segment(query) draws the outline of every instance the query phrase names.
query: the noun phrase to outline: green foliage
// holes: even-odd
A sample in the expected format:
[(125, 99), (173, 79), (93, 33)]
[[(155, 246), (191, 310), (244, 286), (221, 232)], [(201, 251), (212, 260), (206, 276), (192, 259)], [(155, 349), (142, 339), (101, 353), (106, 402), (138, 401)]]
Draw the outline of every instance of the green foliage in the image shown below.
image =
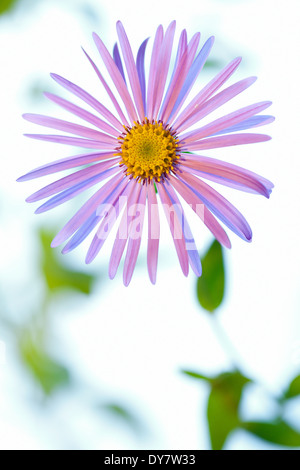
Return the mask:
[[(262, 439), (275, 444), (292, 447), (300, 447), (300, 433), (281, 420), (265, 422), (243, 422), (239, 415), (239, 407), (244, 386), (250, 381), (238, 371), (222, 374), (213, 379), (194, 371), (182, 370), (183, 374), (198, 380), (204, 380), (210, 384), (211, 388), (207, 406), (207, 417), (212, 449), (219, 450), (223, 448), (230, 433), (237, 429), (242, 428)], [(197, 296), (200, 304), (206, 311), (213, 313), (221, 305), (224, 296), (225, 280), (225, 273), (222, 246), (215, 240), (211, 245), (202, 260), (203, 275), (197, 281)], [(278, 400), (278, 404), (283, 406), (285, 401), (300, 395), (300, 375), (292, 380), (284, 395)], [(282, 408), (281, 417), (283, 412)]]
[(218, 69), (222, 68), (222, 62), (216, 59), (207, 59), (204, 65), (204, 69)]
[(31, 318), (30, 323), (20, 329), (19, 326), (15, 328), (18, 333), (18, 349), (22, 360), (28, 370), (40, 386), (45, 395), (49, 396), (57, 389), (65, 386), (70, 383), (70, 373), (66, 367), (48, 353), (45, 345), (47, 342), (50, 325), (48, 314), (48, 308), (50, 299), (49, 294), (54, 294), (57, 290), (66, 289), (72, 289), (82, 293), (90, 294), (95, 277), (79, 271), (74, 271), (63, 266), (55, 252), (50, 246), (53, 234), (41, 229), (39, 233), (40, 242), (42, 249), (40, 262), (41, 264), (41, 270), (48, 288), (45, 297), (35, 315)]
[(8, 12), (12, 10), (15, 5), (18, 1), (19, 0), (1, 0), (0, 3), (0, 15)]
[(211, 313), (215, 311), (221, 304), (224, 296), (225, 282), (225, 273), (222, 249), (221, 245), (215, 240), (211, 245), (202, 260), (202, 268), (203, 270), (202, 277), (198, 278), (197, 283), (197, 295), (199, 302), (204, 309)]
[(19, 344), (19, 349), (21, 357), (25, 365), (42, 389), (45, 395), (49, 396), (58, 389), (64, 387), (70, 383), (70, 375), (68, 369), (50, 356), (45, 350), (44, 347), (40, 341), (34, 339), (32, 334), (27, 330), (21, 333)]
[(212, 389), (208, 401), (207, 412), (207, 416), (212, 449), (214, 450), (218, 450), (222, 449), (229, 434), (234, 430), (239, 427), (240, 423), (238, 412), (243, 389), (250, 380), (237, 371), (232, 372), (221, 374), (212, 381)]
[(100, 409), (108, 413), (115, 418), (116, 418), (120, 421), (126, 424), (135, 432), (139, 434), (143, 431), (142, 427), (139, 421), (134, 414), (123, 406), (115, 403), (107, 403), (102, 405), (101, 404)]
[[(192, 378), (199, 380), (204, 380), (209, 383), (211, 388), (207, 405), (207, 417), (212, 450), (222, 450), (230, 433), (237, 429), (243, 429), (264, 440), (274, 444), (289, 447), (300, 447), (300, 432), (294, 429), (282, 419), (261, 422), (255, 421), (243, 422), (239, 414), (239, 407), (242, 397), (244, 386), (251, 381), (238, 371), (223, 373), (214, 378), (210, 378), (204, 375), (194, 371), (182, 370), (182, 373)], [(299, 376), (294, 379), (285, 395), (286, 399), (299, 395)], [(280, 413), (282, 416), (283, 409)]]
[(283, 397), (283, 399), (288, 399), (293, 398), (300, 395), (300, 375), (299, 375), (293, 379)]
[(184, 370), (181, 371), (181, 372), (186, 375), (192, 378), (194, 378), (200, 380), (204, 380), (210, 382), (211, 382), (212, 379), (208, 377), (198, 373), (194, 371)]
[(42, 271), (49, 290), (50, 292), (54, 292), (60, 289), (72, 289), (88, 295), (91, 292), (95, 277), (80, 271), (74, 271), (65, 267), (57, 257), (54, 249), (52, 249), (50, 245), (53, 238), (53, 234), (43, 230), (40, 230), (40, 239), (43, 251), (42, 250), (41, 265)]
[(182, 373), (194, 379), (203, 380), (210, 383), (211, 388), (208, 400), (207, 409), (207, 417), (209, 429), (211, 444), (213, 450), (221, 450), (223, 447), (229, 434), (234, 430), (240, 427), (239, 406), (241, 399), (244, 386), (251, 380), (237, 371), (227, 372), (211, 378), (193, 371), (182, 370)]
[(300, 447), (300, 433), (290, 427), (287, 423), (282, 420), (270, 422), (249, 422), (243, 423), (244, 429), (258, 437), (266, 441), (276, 444), (289, 447)]

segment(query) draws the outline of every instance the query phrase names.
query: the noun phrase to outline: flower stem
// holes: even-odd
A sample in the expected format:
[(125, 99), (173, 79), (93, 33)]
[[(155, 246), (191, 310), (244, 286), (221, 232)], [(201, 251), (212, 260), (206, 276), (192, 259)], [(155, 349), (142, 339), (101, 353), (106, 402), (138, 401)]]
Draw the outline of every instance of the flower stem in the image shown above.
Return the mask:
[(241, 368), (237, 363), (237, 358), (241, 357), (240, 356), (240, 353), (236, 350), (230, 339), (224, 329), (221, 325), (216, 315), (212, 315), (211, 317), (212, 319), (212, 323), (213, 329), (217, 338), (223, 349), (229, 358), (233, 366), (236, 370), (241, 370)]

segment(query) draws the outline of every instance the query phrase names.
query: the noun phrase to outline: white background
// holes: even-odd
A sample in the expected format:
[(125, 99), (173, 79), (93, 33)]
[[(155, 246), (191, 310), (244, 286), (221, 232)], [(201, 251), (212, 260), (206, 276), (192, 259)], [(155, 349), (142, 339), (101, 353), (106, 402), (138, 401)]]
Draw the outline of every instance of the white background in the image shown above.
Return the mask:
[[(246, 244), (232, 235), (232, 250), (226, 254), (228, 277), (225, 303), (219, 313), (219, 319), (239, 354), (237, 359), (244, 371), (275, 394), (280, 392), (285, 383), (300, 370), (299, 269), (299, 82), (299, 1), (256, 0), (240, 1), (156, 1), (149, 2), (112, 0), (104, 3), (92, 2), (99, 13), (99, 27), (96, 19), (93, 27), (111, 49), (116, 39), (115, 23), (119, 18), (123, 21), (135, 52), (142, 39), (153, 35), (160, 22), (166, 27), (172, 19), (177, 19), (177, 35), (182, 28), (187, 28), (189, 36), (200, 30), (204, 41), (213, 33), (216, 37), (212, 57), (224, 64), (240, 54), (245, 58), (231, 82), (250, 75), (257, 75), (260, 79), (239, 100), (229, 105), (230, 110), (258, 101), (273, 100), (271, 111), (277, 120), (262, 131), (272, 135), (272, 142), (234, 149), (211, 151), (209, 155), (229, 160), (265, 176), (276, 184), (270, 200), (230, 190), (222, 191), (246, 216), (254, 232), (252, 244)], [(55, 328), (54, 351), (66, 358), (80, 379), (104, 396), (120, 398), (137, 413), (146, 424), (149, 433), (140, 439), (93, 412), (87, 413), (85, 403), (90, 399), (88, 385), (69, 400), (60, 395), (45, 411), (32, 399), (27, 377), (17, 364), (13, 347), (7, 343), (5, 365), (0, 364), (0, 448), (151, 448), (180, 449), (207, 448), (209, 444), (205, 420), (206, 387), (180, 376), (179, 368), (192, 368), (208, 374), (218, 373), (231, 365), (216, 337), (209, 319), (195, 301), (195, 279), (192, 273), (186, 280), (181, 273), (169, 234), (166, 229), (163, 234), (157, 286), (152, 286), (147, 277), (144, 248), (131, 285), (124, 288), (121, 274), (113, 281), (100, 282), (90, 300), (79, 297), (63, 304), (58, 301), (54, 309)], [(20, 117), (23, 112), (38, 112), (58, 116), (57, 109), (43, 101), (34, 103), (26, 98), (26, 91), (34, 78), (39, 77), (48, 90), (60, 91), (48, 78), (48, 72), (56, 72), (101, 96), (100, 91), (80, 48), (81, 44), (96, 58), (89, 23), (79, 21), (78, 14), (70, 15), (70, 8), (60, 8), (58, 2), (38, 2), (33, 13), (0, 20), (0, 45), (1, 160), (0, 193), (1, 289), (9, 300), (16, 290), (27, 298), (38, 296), (40, 285), (32, 262), (36, 241), (32, 237), (32, 227), (38, 225), (60, 227), (75, 207), (74, 202), (52, 214), (33, 216), (33, 206), (25, 204), (24, 199), (39, 186), (30, 183), (16, 184), (16, 178), (34, 167), (69, 154), (69, 150), (60, 146), (26, 140), (22, 135), (26, 131), (35, 132), (34, 126), (26, 124)], [(246, 417), (263, 417), (274, 411), (263, 392), (256, 390), (242, 406)], [(241, 432), (229, 437), (227, 448), (269, 448), (269, 446)], [(193, 216), (192, 226), (200, 251), (204, 252), (211, 237)], [(109, 242), (88, 270), (106, 272), (109, 253)], [(83, 265), (87, 243), (69, 256), (69, 263)], [(203, 86), (216, 70), (203, 73), (195, 87)], [(22, 317), (23, 296), (14, 299)]]

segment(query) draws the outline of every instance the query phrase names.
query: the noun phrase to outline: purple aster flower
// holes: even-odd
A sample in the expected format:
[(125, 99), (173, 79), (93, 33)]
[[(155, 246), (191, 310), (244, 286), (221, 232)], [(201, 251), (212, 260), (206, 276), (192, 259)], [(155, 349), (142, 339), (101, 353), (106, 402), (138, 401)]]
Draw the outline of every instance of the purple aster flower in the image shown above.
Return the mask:
[(85, 148), (93, 151), (55, 161), (30, 172), (17, 180), (23, 181), (66, 170), (78, 168), (74, 172), (57, 180), (30, 196), (26, 201), (33, 202), (48, 198), (35, 212), (43, 213), (69, 200), (92, 186), (96, 191), (65, 225), (53, 240), (53, 248), (67, 241), (62, 252), (67, 253), (74, 249), (95, 229), (95, 234), (87, 253), (86, 262), (90, 263), (99, 252), (116, 221), (120, 220), (109, 263), (109, 277), (114, 278), (127, 244), (123, 274), (124, 284), (128, 285), (132, 277), (140, 248), (144, 219), (148, 219), (148, 238), (147, 259), (149, 276), (152, 283), (156, 281), (160, 228), (158, 204), (160, 200), (167, 218), (182, 271), (187, 276), (190, 265), (197, 276), (201, 276), (201, 266), (197, 248), (182, 207), (182, 200), (189, 204), (220, 243), (229, 248), (230, 242), (226, 232), (217, 219), (245, 241), (252, 241), (251, 229), (243, 216), (231, 203), (204, 181), (208, 180), (241, 190), (269, 197), (273, 184), (261, 176), (235, 165), (202, 155), (202, 150), (267, 141), (270, 136), (244, 131), (273, 122), (273, 116), (259, 114), (271, 105), (269, 101), (260, 102), (237, 110), (205, 125), (199, 124), (202, 119), (249, 87), (257, 78), (249, 77), (219, 91), (239, 65), (241, 57), (232, 61), (188, 102), (189, 94), (208, 57), (214, 41), (213, 37), (209, 38), (199, 50), (200, 33), (195, 34), (189, 42), (184, 29), (180, 36), (174, 65), (168, 80), (175, 29), (174, 20), (164, 33), (162, 26), (157, 28), (151, 54), (148, 81), (145, 72), (145, 54), (148, 38), (141, 44), (135, 60), (122, 22), (117, 22), (117, 31), (122, 57), (117, 43), (111, 55), (100, 38), (94, 33), (94, 41), (118, 95), (114, 94), (93, 60), (85, 53), (115, 109), (113, 113), (82, 88), (56, 74), (50, 75), (56, 82), (92, 108), (92, 112), (50, 93), (45, 93), (47, 98), (89, 124), (85, 126), (54, 118), (35, 114), (26, 114), (24, 118), (34, 123), (65, 132), (72, 135), (27, 135), (32, 138)]

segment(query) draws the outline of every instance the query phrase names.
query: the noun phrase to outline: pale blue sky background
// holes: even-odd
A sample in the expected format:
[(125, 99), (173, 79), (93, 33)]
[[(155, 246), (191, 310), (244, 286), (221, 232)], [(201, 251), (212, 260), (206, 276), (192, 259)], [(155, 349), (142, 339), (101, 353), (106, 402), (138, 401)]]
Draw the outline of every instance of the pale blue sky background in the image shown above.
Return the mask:
[[(232, 235), (232, 250), (227, 253), (228, 283), (225, 303), (220, 312), (220, 320), (239, 353), (239, 360), (246, 373), (255, 378), (274, 393), (278, 393), (285, 382), (300, 370), (299, 272), (300, 268), (299, 243), (300, 230), (299, 215), (299, 42), (299, 1), (255, 0), (233, 1), (154, 1), (142, 5), (140, 1), (123, 2), (113, 0), (104, 3), (91, 1), (99, 16), (98, 22), (79, 21), (77, 8), (70, 17), (70, 8), (60, 7), (58, 2), (39, 2), (32, 15), (19, 14), (0, 21), (1, 109), (0, 235), (1, 257), (0, 286), (8, 301), (22, 307), (23, 298), (13, 298), (14, 288), (31, 280), (31, 293), (24, 287), (25, 299), (38, 297), (40, 285), (31, 261), (36, 249), (31, 228), (41, 225), (60, 227), (75, 207), (74, 203), (38, 217), (33, 214), (33, 206), (24, 203), (25, 197), (41, 186), (41, 182), (15, 184), (16, 178), (34, 167), (70, 154), (68, 148), (24, 139), (22, 133), (36, 130), (21, 118), (22, 112), (39, 112), (59, 117), (59, 110), (45, 101), (35, 102), (26, 98), (27, 88), (37, 76), (47, 90), (60, 92), (49, 77), (49, 72), (55, 72), (72, 80), (101, 97), (98, 84), (81, 50), (81, 44), (95, 58), (97, 54), (90, 34), (93, 28), (111, 49), (116, 38), (115, 21), (122, 19), (135, 51), (144, 37), (153, 36), (158, 23), (166, 26), (173, 19), (177, 20), (177, 38), (181, 28), (187, 28), (189, 35), (201, 30), (203, 41), (213, 34), (217, 37), (211, 58), (219, 59), (223, 65), (239, 54), (245, 58), (230, 83), (254, 74), (260, 78), (248, 91), (224, 108), (224, 112), (248, 104), (264, 100), (273, 100), (272, 112), (276, 117), (275, 123), (262, 130), (274, 137), (271, 142), (239, 148), (211, 151), (209, 155), (236, 163), (263, 175), (276, 184), (270, 200), (226, 189), (221, 191), (245, 214), (254, 232), (253, 244), (246, 244)], [(56, 305), (54, 349), (65, 356), (80, 377), (108, 395), (112, 392), (136, 410), (151, 431), (140, 441), (124, 429), (113, 426), (111, 422), (87, 414), (78, 396), (66, 403), (63, 396), (59, 396), (47, 412), (42, 413), (35, 403), (30, 403), (30, 385), (23, 372), (17, 368), (12, 347), (6, 343), (6, 361), (0, 361), (0, 447), (43, 448), (150, 448), (181, 449), (207, 448), (208, 440), (203, 407), (208, 391), (178, 374), (181, 367), (193, 368), (209, 374), (217, 373), (230, 365), (212, 329), (208, 318), (195, 301), (195, 280), (192, 274), (187, 280), (181, 273), (166, 227), (163, 232), (157, 285), (153, 287), (148, 280), (144, 247), (131, 286), (124, 288), (121, 274), (112, 282), (106, 281), (89, 300), (82, 298)], [(258, 389), (243, 409), (252, 417), (264, 416), (271, 411), (269, 402)], [(242, 433), (235, 433), (228, 441), (227, 448), (269, 448), (266, 444)], [(191, 217), (191, 223), (200, 251), (204, 251), (211, 238), (195, 217)], [(108, 243), (89, 270), (107, 271), (111, 243)], [(83, 265), (87, 244), (68, 256), (70, 264)], [(206, 71), (198, 80), (198, 87), (204, 85), (215, 71)], [(86, 390), (78, 390), (80, 397), (85, 397)], [(300, 413), (292, 417), (299, 422)]]

